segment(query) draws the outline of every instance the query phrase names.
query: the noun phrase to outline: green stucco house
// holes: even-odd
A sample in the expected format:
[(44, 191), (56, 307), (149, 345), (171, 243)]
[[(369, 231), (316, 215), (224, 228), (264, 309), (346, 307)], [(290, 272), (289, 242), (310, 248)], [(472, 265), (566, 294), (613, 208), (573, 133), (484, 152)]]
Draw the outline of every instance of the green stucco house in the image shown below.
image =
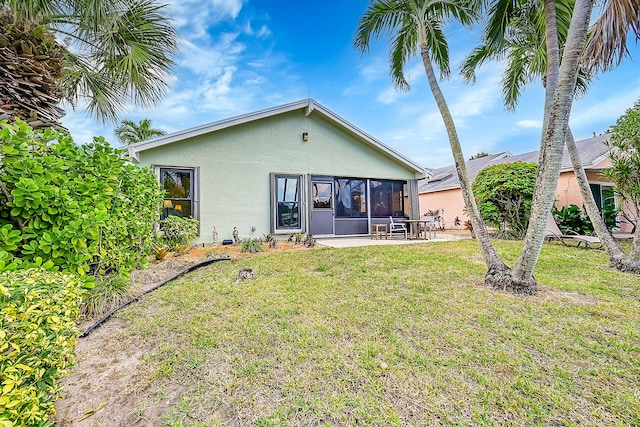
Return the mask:
[(311, 99), (307, 99), (196, 127), (130, 146), (129, 154), (138, 165), (149, 167), (157, 174), (160, 184), (166, 191), (162, 216), (174, 214), (194, 217), (200, 221), (199, 243), (212, 243), (214, 226), (219, 240), (230, 239), (235, 226), (241, 239), (261, 237), (270, 233), (284, 235), (309, 232), (315, 236), (338, 236), (369, 235), (373, 223), (389, 223), (389, 216), (418, 218), (417, 180), (424, 177), (424, 169)]

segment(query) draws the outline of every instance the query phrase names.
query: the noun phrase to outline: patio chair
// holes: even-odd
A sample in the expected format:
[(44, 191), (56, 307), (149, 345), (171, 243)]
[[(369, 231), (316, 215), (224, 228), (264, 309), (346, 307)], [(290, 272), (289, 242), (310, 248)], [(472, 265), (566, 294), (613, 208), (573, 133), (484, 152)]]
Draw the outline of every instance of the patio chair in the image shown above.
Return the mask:
[(388, 218), (390, 219), (389, 232), (389, 236), (392, 237), (394, 232), (401, 232), (404, 234), (404, 238), (407, 239), (408, 237), (406, 225), (401, 223), (395, 222), (394, 221), (392, 215)]
[(545, 231), (545, 239), (549, 241), (556, 239), (561, 241), (566, 246), (571, 246), (566, 243), (565, 240), (577, 241), (576, 247), (579, 247), (583, 243), (586, 249), (591, 249), (593, 244), (597, 244), (601, 245), (593, 249), (599, 249), (602, 245), (600, 239), (594, 236), (581, 235), (570, 230), (567, 231), (574, 234), (562, 234), (562, 233), (554, 219), (552, 214), (549, 214)]

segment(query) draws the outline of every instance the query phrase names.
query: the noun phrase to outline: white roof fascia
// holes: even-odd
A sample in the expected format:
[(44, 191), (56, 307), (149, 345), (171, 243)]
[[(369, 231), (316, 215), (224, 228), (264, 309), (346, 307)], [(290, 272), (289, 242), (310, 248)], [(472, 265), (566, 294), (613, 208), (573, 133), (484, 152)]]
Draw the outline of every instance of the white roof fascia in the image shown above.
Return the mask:
[(314, 102), (310, 97), (308, 100), (308, 102), (307, 109), (305, 115), (305, 117), (308, 117), (314, 110), (315, 109)]
[(418, 179), (425, 177), (425, 169), (416, 163), (392, 149), (373, 137), (311, 99), (298, 101), (218, 121), (145, 141), (129, 146), (129, 156), (139, 161), (139, 152), (163, 146), (172, 143), (248, 122), (300, 109), (306, 107), (305, 116), (310, 115), (314, 110), (319, 112), (363, 139), (370, 144), (414, 170), (419, 174)]
[(492, 160), (492, 161), (499, 160), (510, 157), (514, 157), (513, 156), (510, 152), (507, 151), (500, 153), (498, 156), (493, 159)]
[(431, 189), (419, 192), (419, 194), (426, 194), (444, 191), (451, 190), (460, 189), (461, 187), (459, 184), (457, 185), (451, 185), (447, 187), (439, 188), (435, 189)]
[(596, 158), (592, 160), (592, 165), (597, 165), (601, 163), (603, 161), (610, 157), (610, 150), (602, 154)]

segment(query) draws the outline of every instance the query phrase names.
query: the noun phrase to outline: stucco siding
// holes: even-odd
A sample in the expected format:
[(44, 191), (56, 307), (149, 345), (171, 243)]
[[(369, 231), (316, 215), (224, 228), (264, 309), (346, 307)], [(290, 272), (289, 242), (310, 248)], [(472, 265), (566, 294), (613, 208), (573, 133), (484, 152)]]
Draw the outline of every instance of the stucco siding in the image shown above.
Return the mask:
[[(449, 229), (460, 228), (464, 228), (464, 223), (468, 218), (464, 211), (465, 207), (461, 189), (452, 189), (429, 193), (423, 193), (419, 195), (420, 214), (424, 214), (428, 210), (434, 210), (444, 208), (444, 214), (445, 228)], [(460, 226), (456, 227), (454, 222), (457, 216), (460, 221)]]
[[(264, 119), (257, 120), (143, 151), (139, 155), (141, 166), (167, 166), (199, 168), (199, 215), (201, 223), (201, 235), (198, 242), (210, 243), (212, 231), (215, 225), (220, 239), (231, 239), (233, 227), (238, 227), (240, 238), (260, 237), (271, 232), (271, 184), (270, 173), (278, 173), (298, 175), (318, 175), (394, 179), (415, 179), (415, 172), (383, 152), (363, 143), (351, 134), (318, 115), (305, 116), (303, 109)], [(302, 138), (302, 132), (308, 132), (309, 140), (305, 142)], [(308, 198), (308, 188), (304, 188), (304, 197)]]

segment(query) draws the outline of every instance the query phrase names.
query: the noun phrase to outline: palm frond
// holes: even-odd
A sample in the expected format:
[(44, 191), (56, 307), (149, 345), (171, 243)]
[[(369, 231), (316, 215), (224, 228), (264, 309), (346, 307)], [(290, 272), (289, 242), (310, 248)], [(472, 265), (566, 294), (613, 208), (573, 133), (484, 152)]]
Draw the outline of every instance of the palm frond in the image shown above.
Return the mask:
[(505, 39), (505, 34), (512, 15), (516, 9), (518, 4), (517, 0), (504, 0), (500, 1), (495, 1), (488, 11), (490, 18), (484, 31), (483, 38), (483, 42), (493, 48), (499, 48)]
[(390, 51), (390, 70), (392, 81), (395, 87), (402, 91), (410, 91), (410, 86), (404, 75), (404, 67), (407, 60), (414, 56), (418, 45), (417, 40), (417, 32), (414, 25), (404, 25), (392, 41)]
[(505, 54), (505, 46), (493, 48), (490, 45), (482, 44), (473, 49), (471, 53), (465, 58), (461, 66), (460, 71), (461, 76), (468, 82), (475, 82), (476, 78), (476, 70), (482, 66), (486, 61), (493, 60), (502, 60)]
[(158, 103), (163, 97), (168, 87), (168, 76), (174, 64), (172, 58), (176, 54), (178, 37), (164, 6), (150, 0), (1, 0), (0, 5), (8, 7), (11, 12), (22, 19), (34, 20), (45, 28), (65, 38), (64, 43), (59, 37), (57, 43), (66, 48), (65, 68), (58, 83), (64, 100), (75, 107), (85, 100), (88, 104), (87, 109), (90, 114), (105, 122), (116, 121), (119, 114), (130, 101), (137, 106), (147, 107)]
[(512, 49), (508, 55), (507, 66), (503, 74), (501, 85), (506, 111), (514, 111), (516, 107), (524, 86), (531, 81), (532, 77), (528, 66), (530, 62), (526, 51), (521, 49)]
[(377, 39), (384, 34), (390, 35), (397, 29), (402, 18), (402, 11), (399, 7), (398, 2), (394, 0), (379, 0), (371, 3), (359, 21), (355, 36), (354, 47), (362, 53), (368, 52), (370, 43), (372, 39)]
[(606, 72), (618, 66), (629, 53), (627, 47), (627, 39), (630, 32), (635, 34), (636, 44), (640, 38), (640, 0), (607, 0), (603, 7), (604, 12), (591, 28), (587, 44), (582, 54), (583, 62), (590, 73), (594, 73), (599, 71)]
[(441, 78), (447, 78), (450, 76), (449, 53), (447, 40), (442, 27), (442, 22), (435, 21), (429, 27), (426, 36), (426, 43), (430, 48), (432, 60), (436, 65), (440, 71), (441, 75)]

